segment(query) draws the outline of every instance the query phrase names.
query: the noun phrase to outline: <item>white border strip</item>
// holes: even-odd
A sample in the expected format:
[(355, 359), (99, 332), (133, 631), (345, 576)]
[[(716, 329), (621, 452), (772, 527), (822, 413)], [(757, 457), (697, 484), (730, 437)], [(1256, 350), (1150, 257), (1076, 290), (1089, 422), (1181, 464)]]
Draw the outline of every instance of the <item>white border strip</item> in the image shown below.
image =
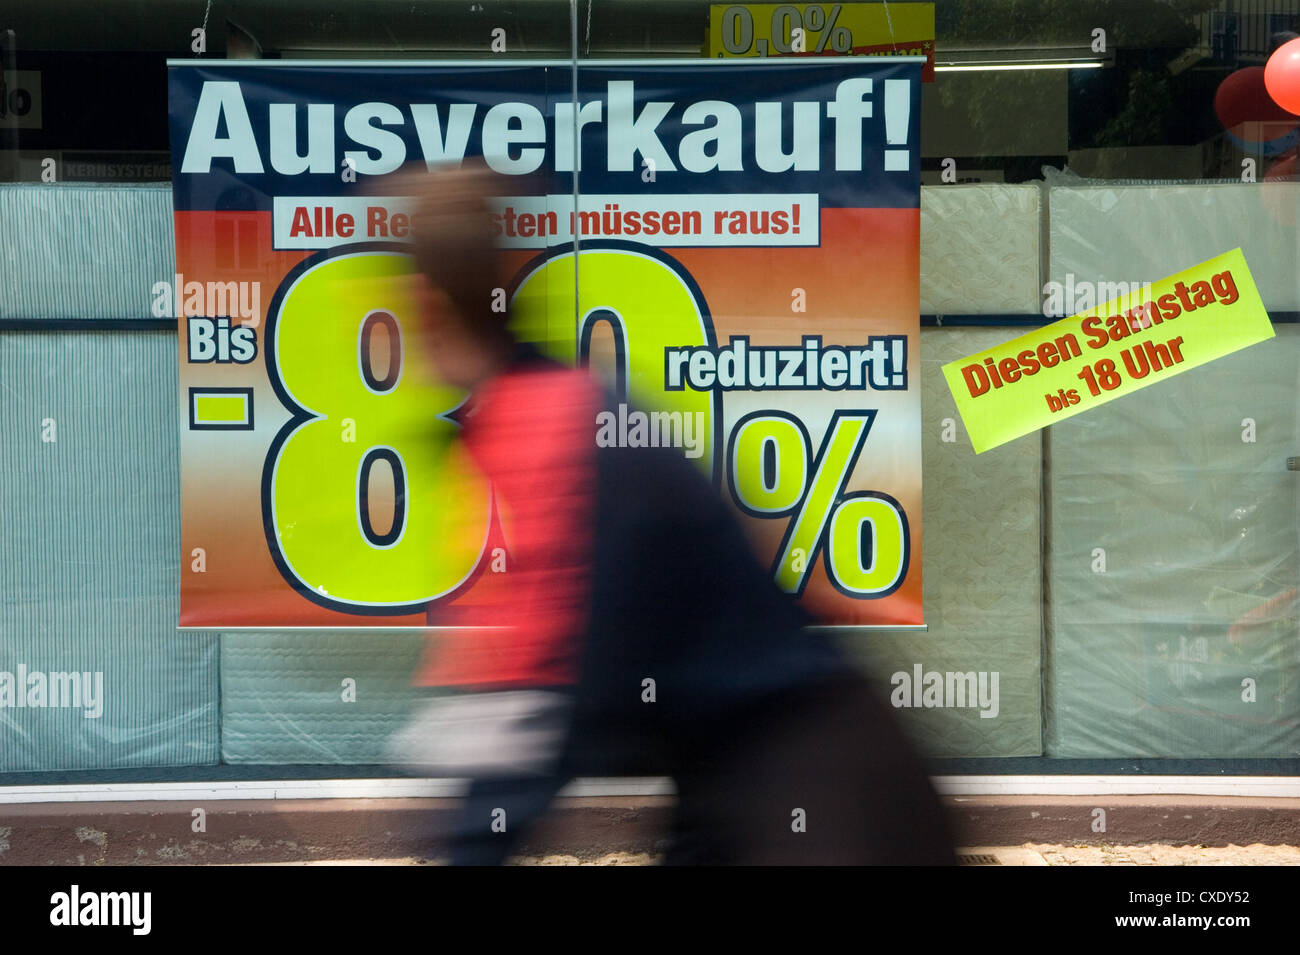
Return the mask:
[[(465, 780), (420, 778), (289, 780), (0, 786), (0, 804), (67, 802), (262, 800), (404, 798), (454, 798), (464, 793)], [(1079, 776), (938, 776), (931, 779), (939, 793), (946, 796), (1013, 796), (1189, 795), (1231, 797), (1273, 797), (1300, 798), (1300, 777), (1091, 775)], [(629, 777), (576, 779), (561, 792), (560, 797), (577, 798), (629, 796), (633, 797), (672, 796), (676, 790), (670, 778)]]
[(1184, 795), (1238, 797), (1300, 797), (1300, 777), (1236, 776), (1071, 775), (1005, 776), (952, 775), (931, 777), (939, 794), (947, 796), (998, 796), (1021, 795), (1050, 796), (1136, 795)]
[[(403, 798), (453, 798), (463, 795), (468, 781), (458, 779), (413, 778), (374, 779), (294, 780), (80, 784), (20, 786), (0, 786), (0, 805), (57, 802), (181, 801)], [(611, 778), (575, 779), (558, 795), (565, 797), (661, 796), (675, 794), (675, 787), (669, 778)]]

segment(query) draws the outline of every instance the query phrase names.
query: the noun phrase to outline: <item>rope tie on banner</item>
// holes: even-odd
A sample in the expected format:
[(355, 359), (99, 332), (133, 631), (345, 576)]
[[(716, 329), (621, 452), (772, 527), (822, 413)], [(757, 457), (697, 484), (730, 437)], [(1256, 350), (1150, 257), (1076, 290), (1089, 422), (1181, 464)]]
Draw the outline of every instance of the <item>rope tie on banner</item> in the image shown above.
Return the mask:
[(201, 57), (206, 50), (206, 35), (207, 25), (212, 4), (212, 0), (207, 0), (203, 21), (201, 28), (201, 32), (204, 39), (203, 46), (203, 50), (197, 54)]
[(893, 51), (896, 55), (898, 51), (896, 42), (896, 38), (887, 0), (884, 0), (883, 5), (889, 31), (891, 38), (891, 43)]

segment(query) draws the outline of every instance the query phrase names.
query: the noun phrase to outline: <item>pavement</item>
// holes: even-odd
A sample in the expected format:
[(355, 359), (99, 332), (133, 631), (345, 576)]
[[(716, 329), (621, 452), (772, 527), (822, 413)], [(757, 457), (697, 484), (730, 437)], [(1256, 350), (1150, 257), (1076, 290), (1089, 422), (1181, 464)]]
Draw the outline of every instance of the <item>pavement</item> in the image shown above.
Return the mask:
[[(1152, 845), (1134, 846), (1078, 846), (1028, 844), (1024, 846), (964, 847), (958, 848), (958, 861), (961, 866), (1267, 866), (1300, 865), (1300, 846), (1234, 845), (1223, 847)], [(657, 864), (657, 857), (651, 854), (615, 852), (592, 859), (564, 853), (515, 857), (510, 864), (525, 866), (641, 866)], [(265, 864), (270, 865), (335, 866), (413, 866), (438, 864), (436, 860), (410, 857), (401, 859), (339, 859)]]
[[(437, 864), (436, 838), (448, 823), (458, 802), (449, 798), (287, 799), (99, 802), (47, 802), (0, 805), (0, 866), (41, 865), (306, 864)], [(964, 865), (1300, 865), (1300, 797), (1156, 796), (952, 796), (944, 798), (957, 831)], [(658, 860), (674, 799), (670, 796), (601, 796), (558, 799), (544, 824), (520, 847), (519, 865), (645, 865)]]

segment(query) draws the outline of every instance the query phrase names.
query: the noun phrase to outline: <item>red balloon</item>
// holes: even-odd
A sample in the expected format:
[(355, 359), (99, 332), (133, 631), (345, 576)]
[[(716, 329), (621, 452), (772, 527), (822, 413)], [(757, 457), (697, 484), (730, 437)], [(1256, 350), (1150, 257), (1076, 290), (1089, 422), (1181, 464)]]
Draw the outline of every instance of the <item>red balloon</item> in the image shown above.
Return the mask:
[(1216, 114), (1225, 128), (1231, 129), (1245, 122), (1294, 122), (1295, 117), (1281, 107), (1270, 94), (1265, 81), (1265, 67), (1247, 67), (1236, 71), (1225, 78), (1216, 92), (1214, 103)]
[(1300, 114), (1300, 37), (1287, 42), (1277, 49), (1270, 57), (1265, 67), (1264, 76), (1267, 91), (1277, 104), (1293, 114)]

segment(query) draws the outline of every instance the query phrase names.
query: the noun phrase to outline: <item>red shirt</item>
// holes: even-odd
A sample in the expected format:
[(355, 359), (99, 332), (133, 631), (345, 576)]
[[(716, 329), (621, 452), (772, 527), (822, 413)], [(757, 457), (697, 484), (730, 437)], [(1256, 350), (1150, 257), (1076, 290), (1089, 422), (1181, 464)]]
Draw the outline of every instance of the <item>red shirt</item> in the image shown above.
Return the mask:
[[(435, 633), (416, 681), (424, 685), (496, 688), (576, 684), (581, 635), (588, 623), (595, 481), (595, 421), (601, 394), (588, 372), (540, 363), (518, 366), (477, 389), (465, 417), (463, 437), (468, 452), (490, 482), (504, 540), (506, 569), (498, 574), (488, 567), (466, 594), (444, 607), (431, 608), (429, 622), (458, 628)], [(482, 559), (491, 564), (491, 550)]]

